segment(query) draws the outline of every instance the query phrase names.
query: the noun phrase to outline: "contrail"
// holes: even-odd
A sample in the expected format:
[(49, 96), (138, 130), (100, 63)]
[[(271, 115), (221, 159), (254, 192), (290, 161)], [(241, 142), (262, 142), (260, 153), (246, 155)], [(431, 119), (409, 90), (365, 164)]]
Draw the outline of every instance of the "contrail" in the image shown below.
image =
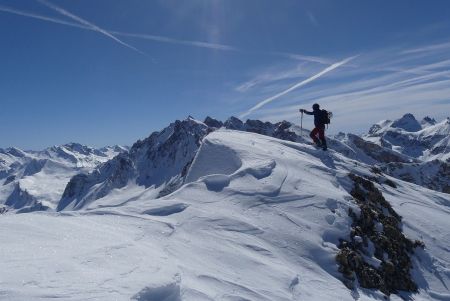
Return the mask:
[[(198, 41), (186, 40), (182, 40), (161, 36), (137, 33), (132, 33), (116, 31), (107, 30), (108, 33), (120, 36), (132, 37), (133, 38), (149, 40), (166, 43), (177, 44), (188, 46), (192, 46), (226, 51), (238, 51), (240, 50), (232, 46), (228, 45)], [(78, 28), (93, 31), (98, 31), (90, 26), (82, 25), (78, 23), (70, 22), (56, 18), (51, 17), (17, 9), (1, 5), (0, 6), (0, 11), (31, 18), (54, 23)]]
[(119, 43), (124, 46), (133, 50), (143, 55), (147, 55), (145, 53), (134, 47), (122, 41), (107, 31), (101, 28), (96, 25), (85, 20), (73, 14), (68, 11), (49, 2), (45, 0), (36, 0), (40, 3), (55, 11), (76, 21), (83, 25), (108, 37)]
[(312, 76), (307, 79), (300, 82), (281, 92), (260, 102), (246, 112), (240, 115), (241, 119), (242, 118), (248, 115), (257, 110), (263, 106), (284, 95), (290, 92), (311, 82), (331, 71), (349, 62), (358, 56), (352, 56), (341, 61), (333, 64), (320, 72)]
[[(243, 53), (250, 54), (262, 54), (275, 56), (323, 64), (330, 64), (330, 60), (325, 58), (290, 53), (278, 52), (268, 52), (244, 50), (231, 45), (212, 43), (201, 41), (176, 39), (168, 37), (138, 33), (132, 33), (108, 30), (103, 30), (112, 35), (130, 37), (139, 39), (150, 40), (157, 42), (167, 43), (202, 48)], [(90, 26), (80, 24), (38, 14), (31, 12), (16, 9), (0, 5), (0, 11), (1, 11), (17, 15), (68, 26), (86, 30), (94, 31), (98, 32), (98, 30)], [(133, 46), (133, 50), (135, 50)]]
[(131, 33), (116, 31), (109, 31), (116, 35), (136, 38), (150, 40), (159, 42), (175, 44), (191, 46), (220, 50), (227, 51), (241, 51), (233, 46), (228, 45), (198, 41), (184, 40), (175, 39), (167, 37), (152, 35), (147, 34)]
[(69, 22), (59, 19), (45, 16), (37, 14), (30, 12), (19, 10), (1, 5), (0, 6), (0, 11), (6, 12), (18, 15), (37, 19), (41, 20), (55, 23), (79, 28), (83, 29), (87, 29), (91, 30), (92, 29), (86, 26), (77, 24), (78, 23)]

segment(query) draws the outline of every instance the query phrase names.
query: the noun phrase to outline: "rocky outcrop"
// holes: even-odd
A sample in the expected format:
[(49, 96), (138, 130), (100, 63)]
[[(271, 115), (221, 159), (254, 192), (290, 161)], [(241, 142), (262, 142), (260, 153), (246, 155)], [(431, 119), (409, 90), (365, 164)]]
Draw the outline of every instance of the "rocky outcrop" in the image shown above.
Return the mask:
[(412, 263), (411, 257), (416, 247), (424, 247), (423, 242), (410, 240), (401, 231), (401, 216), (398, 215), (371, 181), (353, 174), (348, 175), (355, 185), (350, 193), (358, 206), (358, 210), (349, 209), (349, 214), (353, 222), (351, 227), (350, 240), (340, 239), (339, 250), (336, 259), (339, 266), (339, 271), (344, 275), (344, 282), (349, 288), (353, 288), (356, 278), (361, 287), (379, 290), (387, 295), (402, 291), (417, 292), (418, 288), (411, 276)]
[(407, 162), (411, 162), (411, 159), (396, 152), (369, 141), (367, 141), (360, 137), (352, 134), (347, 134), (348, 138), (351, 143), (356, 147), (364, 152), (368, 156), (379, 162), (385, 163), (396, 162), (401, 162), (405, 163)]
[(25, 190), (21, 188), (19, 183), (17, 183), (14, 187), (14, 189), (7, 199), (6, 200), (5, 205), (12, 208), (17, 209), (24, 208), (22, 207), (32, 206), (36, 204), (36, 199)]
[(223, 126), (223, 122), (220, 121), (215, 119), (208, 116), (208, 117), (205, 118), (204, 122), (208, 127), (215, 128), (221, 128)]
[(226, 120), (223, 126), (228, 129), (235, 130), (244, 130), (244, 126), (243, 122), (239, 119), (233, 116)]
[(181, 121), (176, 121), (161, 131), (152, 133), (147, 139), (140, 140), (133, 144), (129, 151), (121, 154), (101, 165), (92, 172), (85, 175), (78, 175), (72, 178), (66, 188), (57, 208), (58, 211), (66, 209), (80, 209), (92, 202), (108, 194), (111, 190), (123, 187), (129, 183), (133, 183), (142, 186), (148, 187), (152, 186), (161, 191), (160, 195), (168, 194), (182, 185), (183, 181), (183, 172), (192, 161), (204, 136), (214, 129), (190, 117)]
[(389, 163), (381, 166), (381, 168), (385, 173), (402, 180), (412, 183), (434, 190), (446, 193), (450, 193), (450, 164), (439, 160), (432, 160), (434, 161), (415, 163)]

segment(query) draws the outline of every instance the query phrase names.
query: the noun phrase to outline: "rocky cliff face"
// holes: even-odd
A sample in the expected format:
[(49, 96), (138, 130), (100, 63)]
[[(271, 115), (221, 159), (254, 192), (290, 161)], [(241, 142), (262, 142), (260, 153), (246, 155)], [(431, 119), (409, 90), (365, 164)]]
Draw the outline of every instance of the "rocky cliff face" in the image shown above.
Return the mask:
[(114, 189), (123, 187), (130, 183), (146, 187), (152, 187), (158, 190), (162, 194), (167, 194), (181, 185), (184, 177), (184, 172), (194, 157), (202, 138), (214, 129), (203, 123), (195, 120), (190, 117), (182, 121), (176, 121), (161, 131), (152, 133), (148, 138), (138, 141), (126, 152), (101, 165), (91, 173), (84, 175), (78, 175), (72, 178), (65, 190), (57, 208), (58, 211), (66, 209), (79, 209), (104, 196)]
[(390, 163), (380, 166), (385, 173), (405, 181), (423, 186), (430, 189), (446, 193), (450, 193), (450, 164), (439, 160), (433, 160), (433, 161), (413, 163)]

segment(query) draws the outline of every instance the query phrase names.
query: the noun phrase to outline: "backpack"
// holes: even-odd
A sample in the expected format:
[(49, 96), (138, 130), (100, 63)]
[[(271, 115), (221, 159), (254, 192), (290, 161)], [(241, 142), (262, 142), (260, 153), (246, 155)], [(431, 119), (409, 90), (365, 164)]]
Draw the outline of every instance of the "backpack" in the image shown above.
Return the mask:
[(324, 109), (320, 111), (320, 122), (325, 125), (326, 125), (330, 124), (332, 116), (332, 112), (325, 110)]

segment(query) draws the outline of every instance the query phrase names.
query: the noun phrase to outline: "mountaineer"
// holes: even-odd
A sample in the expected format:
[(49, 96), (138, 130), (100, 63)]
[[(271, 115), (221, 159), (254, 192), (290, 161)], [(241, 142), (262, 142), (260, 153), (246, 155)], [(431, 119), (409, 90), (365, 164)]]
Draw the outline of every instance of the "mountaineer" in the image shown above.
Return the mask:
[(311, 131), (310, 136), (313, 140), (316, 146), (320, 147), (324, 150), (327, 150), (327, 143), (325, 137), (325, 125), (330, 123), (331, 112), (325, 110), (321, 110), (319, 104), (316, 103), (312, 106), (313, 110), (312, 112), (302, 109), (298, 110), (303, 114), (304, 113), (308, 115), (314, 115), (314, 122), (315, 128)]

